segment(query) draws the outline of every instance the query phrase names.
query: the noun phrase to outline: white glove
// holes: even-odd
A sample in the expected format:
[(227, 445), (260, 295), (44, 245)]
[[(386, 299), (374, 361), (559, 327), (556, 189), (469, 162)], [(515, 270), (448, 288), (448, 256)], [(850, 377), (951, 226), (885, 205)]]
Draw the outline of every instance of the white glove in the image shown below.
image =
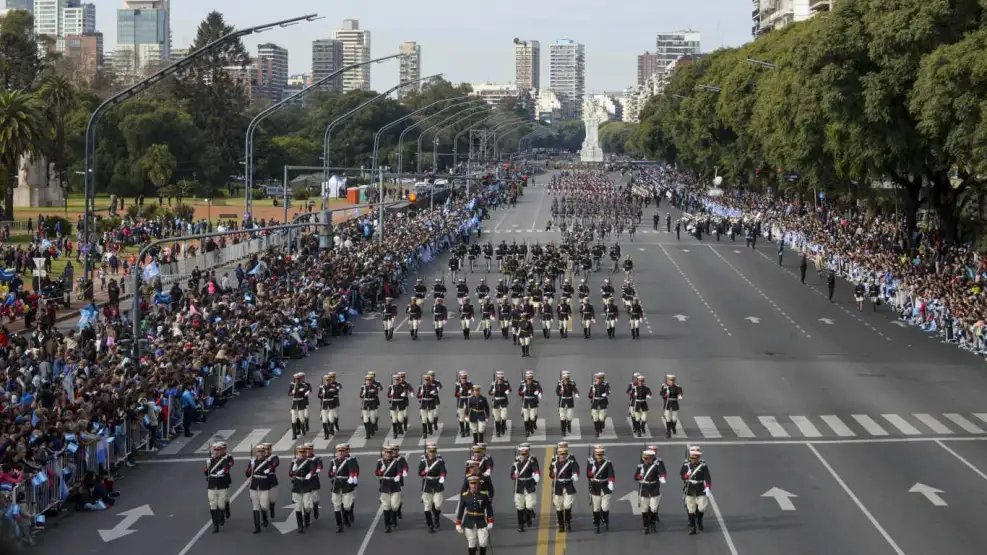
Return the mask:
[(539, 483), (540, 479), (540, 475), (536, 474), (534, 476), (533, 474), (533, 479), (536, 484)]
[(615, 483), (607, 481), (607, 488), (612, 492), (614, 488), (614, 484)]
[(457, 525), (456, 528), (457, 533), (462, 534), (463, 534), (463, 529), (461, 525)]
[(577, 393), (578, 394), (574, 394), (574, 397), (578, 399), (579, 398), (580, 398), (579, 394)]
[(572, 478), (573, 482), (578, 482), (579, 480), (579, 475), (577, 474), (573, 474)]
[(486, 530), (492, 530), (493, 526), (494, 526), (493, 523), (488, 523), (486, 528), (488, 529)]
[(401, 476), (397, 476), (392, 478), (391, 478), (394, 482), (398, 482), (400, 481), (402, 477)]
[(445, 480), (445, 477), (440, 476), (438, 481), (440, 484), (444, 484)]
[(710, 488), (709, 489), (708, 487), (704, 489), (704, 492), (707, 497), (711, 497), (711, 493)]
[(347, 481), (348, 483), (353, 485), (357, 485), (358, 481), (358, 478), (356, 477), (350, 477)]
[(659, 477), (659, 482), (662, 484), (666, 484), (666, 478), (664, 477)]

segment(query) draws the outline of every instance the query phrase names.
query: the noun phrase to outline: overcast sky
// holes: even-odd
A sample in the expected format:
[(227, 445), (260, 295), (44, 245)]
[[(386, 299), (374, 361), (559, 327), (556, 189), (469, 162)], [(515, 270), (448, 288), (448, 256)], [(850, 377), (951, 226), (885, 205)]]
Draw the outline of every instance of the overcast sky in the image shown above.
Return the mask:
[[(270, 31), (244, 40), (252, 55), (256, 53), (256, 44), (269, 41), (288, 49), (291, 74), (310, 71), (312, 40), (326, 38), (347, 18), (359, 19), (361, 28), (371, 30), (372, 57), (394, 54), (402, 41), (418, 41), (422, 50), (422, 76), (441, 72), (452, 82), (512, 82), (514, 78), (513, 37), (542, 42), (542, 86), (548, 86), (549, 44), (563, 37), (586, 44), (586, 85), (588, 91), (618, 90), (636, 84), (636, 55), (655, 48), (655, 35), (660, 31), (693, 30), (701, 33), (703, 52), (726, 46), (738, 46), (750, 40), (752, 0), (694, 0), (685, 2), (626, 0), (568, 0), (564, 2), (545, 0), (497, 0), (484, 2), (456, 0), (382, 0), (333, 2), (326, 0), (172, 0), (173, 49), (188, 47), (195, 35), (197, 26), (210, 10), (222, 12), (227, 22), (240, 28), (313, 13), (325, 16), (322, 20)], [(105, 48), (109, 53), (116, 45), (116, 12), (123, 0), (83, 0), (96, 3), (98, 30), (104, 33)], [(397, 84), (397, 61), (372, 66), (372, 87), (380, 91)]]

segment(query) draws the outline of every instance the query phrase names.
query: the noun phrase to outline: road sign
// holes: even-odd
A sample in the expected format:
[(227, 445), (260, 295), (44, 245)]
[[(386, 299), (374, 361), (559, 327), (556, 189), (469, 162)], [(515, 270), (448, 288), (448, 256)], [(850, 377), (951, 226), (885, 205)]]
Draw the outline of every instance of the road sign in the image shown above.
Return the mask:
[(799, 497), (798, 496), (777, 487), (773, 487), (761, 495), (762, 498), (770, 498), (775, 500), (782, 511), (797, 511), (791, 499)]
[(754, 324), (759, 324), (761, 320), (759, 319), (761, 318), (749, 316), (744, 319)]
[(833, 325), (834, 323), (835, 322), (831, 319), (827, 318), (820, 318), (819, 321), (824, 323), (828, 325)]
[(674, 318), (680, 322), (685, 322), (687, 321), (689, 317), (685, 315), (679, 314), (677, 314), (672, 317)]
[(145, 516), (155, 516), (149, 505), (144, 505), (117, 514), (123, 518), (118, 524), (111, 529), (107, 530), (98, 530), (101, 537), (104, 542), (110, 542), (129, 535), (139, 530), (129, 528), (133, 525), (141, 518)]
[(921, 483), (917, 483), (908, 490), (909, 493), (918, 493), (924, 496), (933, 506), (940, 507), (947, 507), (948, 503), (939, 495), (945, 492)]

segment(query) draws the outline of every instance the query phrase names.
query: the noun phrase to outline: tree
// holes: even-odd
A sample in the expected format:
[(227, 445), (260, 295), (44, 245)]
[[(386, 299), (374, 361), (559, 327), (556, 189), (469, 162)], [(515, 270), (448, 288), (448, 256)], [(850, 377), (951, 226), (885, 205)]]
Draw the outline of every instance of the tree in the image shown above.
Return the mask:
[(11, 10), (0, 18), (0, 77), (4, 91), (17, 89), (30, 90), (34, 88), (38, 76), (44, 66), (44, 60), (39, 54), (38, 42), (34, 38), (34, 18), (29, 12), (22, 10)]
[(76, 100), (76, 89), (69, 80), (57, 74), (46, 75), (39, 91), (39, 97), (46, 104), (48, 119), (54, 130), (54, 136), (51, 146), (48, 150), (52, 158), (59, 185), (66, 195), (68, 191), (66, 141), (65, 129), (67, 113)]
[(139, 164), (141, 169), (145, 175), (156, 187), (160, 188), (168, 184), (177, 166), (177, 162), (175, 158), (171, 153), (167, 145), (159, 144), (155, 144), (146, 150), (139, 160)]
[(627, 154), (626, 145), (634, 129), (638, 125), (627, 122), (610, 121), (602, 124), (599, 129), (599, 141), (604, 152), (608, 154), (619, 155)]
[(13, 194), (14, 184), (11, 180), (11, 175), (17, 171), (20, 157), (25, 154), (39, 154), (41, 146), (48, 140), (42, 103), (35, 95), (21, 91), (0, 91), (0, 173), (4, 181), (5, 199), (5, 216), (7, 220), (13, 220)]
[[(473, 92), (471, 87), (467, 82), (456, 86), (442, 78), (438, 78), (425, 83), (418, 91), (412, 91), (403, 98), (402, 103), (411, 111), (417, 110), (443, 99), (449, 99), (468, 95)], [(448, 103), (441, 103), (423, 113), (427, 115), (438, 111), (446, 107)]]

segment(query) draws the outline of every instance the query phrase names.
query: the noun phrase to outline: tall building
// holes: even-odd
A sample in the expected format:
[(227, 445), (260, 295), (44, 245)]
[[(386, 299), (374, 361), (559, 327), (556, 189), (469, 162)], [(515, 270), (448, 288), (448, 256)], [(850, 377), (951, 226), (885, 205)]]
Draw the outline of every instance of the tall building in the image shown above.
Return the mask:
[(568, 39), (560, 39), (550, 46), (550, 73), (549, 88), (554, 91), (562, 106), (561, 113), (563, 119), (581, 119), (583, 99), (585, 92), (585, 50), (584, 45)]
[(643, 85), (648, 78), (658, 72), (661, 65), (661, 60), (657, 53), (646, 52), (638, 56), (637, 63), (637, 85)]
[[(317, 82), (340, 70), (343, 66), (344, 52), (344, 46), (342, 42), (334, 39), (319, 39), (312, 42), (312, 56), (311, 83)], [(323, 90), (330, 90), (343, 91), (343, 75), (338, 75), (320, 86)]]
[(120, 73), (137, 73), (161, 63), (170, 61), (171, 53), (170, 4), (170, 0), (124, 0), (123, 8), (117, 10), (117, 47), (114, 57), (114, 69)]
[(4, 6), (8, 10), (24, 10), (33, 13), (34, 7), (34, 0), (6, 0)]
[(258, 52), (255, 62), (257, 73), (257, 93), (275, 102), (280, 101), (283, 97), (283, 93), (288, 77), (288, 50), (272, 43), (258, 44)]
[[(355, 64), (369, 62), (371, 47), (371, 36), (369, 30), (360, 30), (359, 21), (355, 19), (345, 19), (342, 28), (333, 30), (332, 39), (339, 41), (343, 44), (343, 67)], [(345, 72), (342, 77), (342, 91), (347, 92), (353, 90), (363, 90), (367, 91), (371, 89), (370, 65), (367, 64)]]
[(756, 16), (757, 24), (755, 34), (760, 35), (793, 23), (808, 19), (820, 12), (829, 11), (833, 6), (834, 0), (758, 0), (756, 3), (758, 12)]
[[(413, 41), (405, 41), (400, 48), (400, 53), (405, 57), (399, 58), (399, 83), (410, 81), (416, 81), (421, 79), (421, 46)], [(420, 83), (409, 85), (398, 90), (398, 97), (401, 98), (413, 91), (417, 91), (420, 87)]]
[(760, 22), (761, 18), (760, 13), (760, 0), (752, 0), (752, 36), (757, 37), (760, 33)]
[(519, 88), (536, 89), (540, 89), (540, 43), (534, 40), (530, 41), (522, 41), (515, 38), (515, 59), (516, 73), (515, 82)]
[(96, 7), (91, 2), (74, 7), (65, 8), (62, 13), (62, 23), (61, 36), (87, 34), (96, 32)]
[(61, 52), (66, 59), (72, 59), (76, 61), (76, 67), (80, 77), (91, 79), (104, 64), (104, 46), (102, 33), (71, 34), (66, 35), (62, 41), (63, 45)]
[(39, 36), (47, 36), (53, 39), (64, 36), (64, 13), (67, 8), (78, 8), (81, 4), (81, 0), (34, 0), (34, 18), (35, 34)]

